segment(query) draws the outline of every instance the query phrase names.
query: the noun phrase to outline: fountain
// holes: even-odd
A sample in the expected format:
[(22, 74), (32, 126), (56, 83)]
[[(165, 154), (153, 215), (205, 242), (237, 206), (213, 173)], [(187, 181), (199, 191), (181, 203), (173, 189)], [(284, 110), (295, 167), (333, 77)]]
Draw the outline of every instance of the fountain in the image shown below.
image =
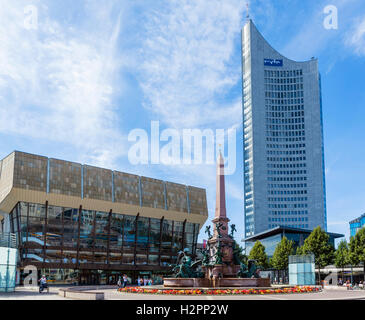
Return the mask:
[[(224, 161), (221, 152), (218, 159), (217, 169), (216, 204), (215, 216), (212, 221), (213, 225), (213, 235), (211, 231), (211, 226), (207, 226), (205, 232), (208, 236), (207, 246), (202, 250), (203, 259), (193, 262), (192, 257), (187, 249), (183, 251), (179, 252), (178, 263), (172, 267), (175, 274), (175, 278), (164, 278), (164, 287), (192, 287), (210, 288), (231, 287), (270, 287), (270, 278), (260, 278), (258, 268), (254, 260), (249, 260), (247, 266), (239, 261), (234, 235), (236, 229), (233, 223), (229, 234), (229, 219), (226, 213)], [(197, 270), (200, 266), (201, 271)]]

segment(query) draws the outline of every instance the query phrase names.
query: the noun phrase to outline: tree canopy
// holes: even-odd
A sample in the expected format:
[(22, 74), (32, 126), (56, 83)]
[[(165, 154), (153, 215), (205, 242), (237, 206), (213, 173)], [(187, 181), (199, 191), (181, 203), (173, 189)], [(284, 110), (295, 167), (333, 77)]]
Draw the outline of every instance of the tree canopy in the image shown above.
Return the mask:
[(352, 265), (356, 265), (360, 262), (364, 262), (364, 280), (365, 278), (365, 227), (364, 227), (357, 232), (355, 236), (351, 237), (349, 246), (350, 248), (350, 253), (349, 257)]
[(304, 255), (303, 248), (303, 246), (298, 246), (296, 250), (296, 255)]
[(329, 235), (318, 225), (312, 232), (304, 242), (304, 244), (300, 250), (302, 254), (308, 254), (312, 253), (315, 257), (315, 262), (319, 269), (325, 267), (333, 262), (334, 254), (334, 247), (330, 244), (329, 239), (330, 241)]
[(339, 244), (337, 249), (335, 253), (335, 257), (334, 261), (337, 268), (343, 268), (350, 262), (349, 255), (349, 250), (348, 245), (346, 240), (342, 240)]
[(258, 265), (262, 267), (262, 268), (266, 268), (269, 266), (268, 257), (265, 251), (265, 248), (260, 241), (256, 241), (253, 247), (250, 252), (249, 257), (249, 259), (256, 260)]
[(271, 260), (271, 264), (275, 269), (280, 270), (284, 270), (288, 269), (289, 261), (289, 256), (293, 254), (294, 254), (294, 242), (290, 240), (289, 240), (284, 236), (280, 242), (276, 247), (273, 256)]
[(247, 264), (247, 256), (243, 253), (244, 249), (236, 242), (238, 241), (234, 241), (233, 253), (234, 255), (235, 262), (236, 264), (241, 263)]

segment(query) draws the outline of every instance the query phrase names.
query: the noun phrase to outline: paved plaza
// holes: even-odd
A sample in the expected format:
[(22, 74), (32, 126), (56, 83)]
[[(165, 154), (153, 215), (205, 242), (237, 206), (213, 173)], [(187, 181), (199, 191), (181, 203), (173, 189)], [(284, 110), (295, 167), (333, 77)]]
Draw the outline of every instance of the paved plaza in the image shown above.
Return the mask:
[[(184, 296), (180, 295), (176, 296), (166, 295), (136, 294), (124, 293), (120, 293), (115, 289), (103, 289), (102, 287), (97, 290), (99, 292), (104, 292), (105, 300), (197, 300), (201, 301), (224, 300), (365, 300), (365, 291), (327, 290), (317, 293), (289, 294), (259, 295), (250, 295), (234, 296), (230, 295), (224, 296)], [(51, 287), (49, 293), (44, 293), (40, 294), (36, 289), (27, 289), (20, 287), (13, 293), (0, 293), (0, 300), (71, 300), (58, 295), (59, 287)]]

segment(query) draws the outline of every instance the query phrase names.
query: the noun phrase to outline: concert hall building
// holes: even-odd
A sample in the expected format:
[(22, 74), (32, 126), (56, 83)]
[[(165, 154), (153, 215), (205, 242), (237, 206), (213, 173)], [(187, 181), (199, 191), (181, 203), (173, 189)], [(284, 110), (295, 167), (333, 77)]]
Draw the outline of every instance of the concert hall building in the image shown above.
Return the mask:
[(37, 267), (39, 273), (46, 274), (48, 279), (55, 284), (114, 284), (119, 276), (126, 273), (133, 282), (138, 276), (152, 278), (156, 282), (171, 269), (168, 265), (176, 262), (177, 253), (184, 248), (189, 248), (192, 254), (196, 254), (197, 241), (198, 235), (208, 216), (206, 193), (205, 189), (173, 183), (135, 175), (15, 151), (0, 161), (0, 231), (4, 233), (9, 232), (17, 234), (19, 251), (18, 268), (20, 283), (24, 277), (24, 267), (31, 265)]

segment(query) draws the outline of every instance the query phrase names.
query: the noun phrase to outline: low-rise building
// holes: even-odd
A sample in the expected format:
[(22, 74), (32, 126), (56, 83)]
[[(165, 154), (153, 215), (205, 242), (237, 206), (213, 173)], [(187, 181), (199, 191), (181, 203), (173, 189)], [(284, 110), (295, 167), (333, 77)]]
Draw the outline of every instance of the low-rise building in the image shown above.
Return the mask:
[(171, 263), (175, 263), (178, 251), (187, 248), (195, 255), (199, 231), (206, 221), (208, 214), (205, 189), (198, 188), (80, 164), (16, 151), (0, 161), (0, 218), (2, 231), (16, 233), (19, 241), (20, 260), (18, 266), (20, 273), (27, 265), (33, 265), (55, 283), (73, 283), (86, 284), (115, 283), (120, 276), (125, 273), (133, 280), (139, 277), (156, 277), (167, 272)]
[(350, 226), (350, 237), (352, 237), (356, 235), (356, 234), (361, 228), (365, 227), (365, 212), (364, 214), (356, 219), (353, 220), (349, 222)]
[[(260, 241), (265, 247), (265, 251), (268, 257), (272, 257), (274, 253), (276, 247), (280, 242), (284, 236), (289, 240), (294, 241), (294, 249), (303, 245), (306, 238), (311, 234), (312, 230), (309, 230), (284, 226), (279, 226), (274, 228), (273, 228), (266, 231), (244, 239), (246, 249), (246, 253), (248, 256), (250, 252), (256, 241)], [(344, 237), (344, 235), (335, 233), (331, 233), (327, 232), (330, 238), (330, 243), (335, 247), (335, 239)]]

